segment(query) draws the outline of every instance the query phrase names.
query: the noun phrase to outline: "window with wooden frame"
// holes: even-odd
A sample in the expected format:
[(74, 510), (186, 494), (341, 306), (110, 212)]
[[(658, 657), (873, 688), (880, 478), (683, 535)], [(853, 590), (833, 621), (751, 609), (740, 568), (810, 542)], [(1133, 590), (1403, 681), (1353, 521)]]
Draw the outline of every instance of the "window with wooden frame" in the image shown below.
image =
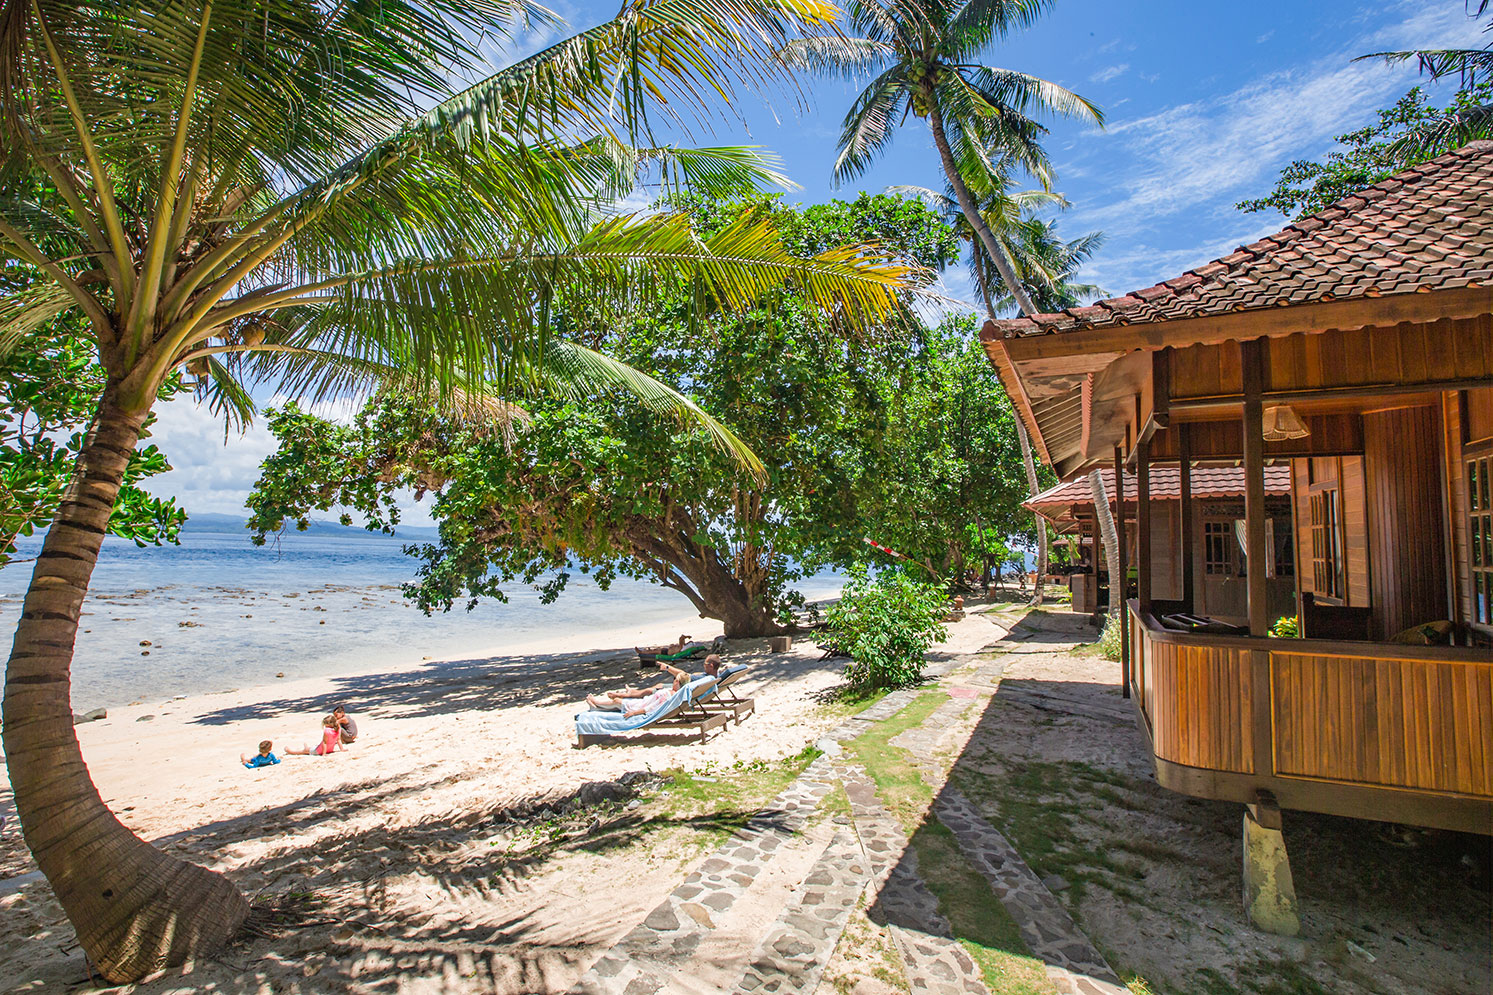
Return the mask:
[(1204, 555), (1204, 571), (1206, 575), (1233, 576), (1238, 573), (1238, 543), (1235, 537), (1233, 521), (1205, 521), (1203, 525)]
[(1466, 459), (1466, 478), (1468, 493), (1470, 587), (1472, 606), (1471, 622), (1493, 626), (1493, 480), (1489, 477), (1493, 469), (1493, 452), (1484, 452)]
[(1312, 558), (1313, 593), (1317, 598), (1342, 602), (1345, 598), (1344, 564), (1342, 553), (1340, 496), (1338, 486), (1330, 485), (1314, 486), (1310, 494), (1310, 526)]

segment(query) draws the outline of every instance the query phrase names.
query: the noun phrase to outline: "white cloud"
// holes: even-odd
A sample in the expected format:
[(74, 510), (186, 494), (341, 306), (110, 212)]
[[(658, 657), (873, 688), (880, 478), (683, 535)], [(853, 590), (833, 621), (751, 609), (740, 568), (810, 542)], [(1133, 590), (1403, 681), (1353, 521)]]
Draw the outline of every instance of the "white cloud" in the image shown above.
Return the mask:
[[(159, 406), (150, 439), (165, 453), (174, 470), (142, 482), (146, 490), (157, 495), (174, 495), (189, 514), (217, 513), (247, 517), (246, 500), (260, 474), (260, 463), (276, 449), (276, 442), (262, 418), (255, 420), (244, 433), (229, 432), (225, 441), (224, 422), (206, 407), (191, 398), (180, 398)], [(358, 405), (345, 399), (301, 405), (317, 415), (345, 423), (350, 421)], [(410, 494), (399, 500), (403, 524), (413, 526), (432, 525), (425, 505), (416, 504)], [(274, 398), (267, 406), (283, 403), (283, 398)]]
[(1122, 63), (1106, 67), (1096, 72), (1089, 77), (1090, 82), (1097, 83), (1103, 83), (1108, 82), (1124, 74), (1130, 67), (1130, 63)]
[[(1266, 74), (1220, 95), (1163, 108), (1143, 116), (1113, 122), (1107, 131), (1080, 144), (1077, 162), (1100, 162), (1116, 179), (1102, 203), (1080, 202), (1069, 223), (1078, 231), (1104, 229), (1111, 237), (1110, 246), (1090, 269), (1091, 277), (1102, 265), (1109, 270), (1100, 282), (1119, 293), (1176, 275), (1180, 268), (1162, 268), (1161, 261), (1173, 250), (1143, 258), (1140, 246), (1171, 218), (1184, 217), (1195, 223), (1194, 238), (1208, 230), (1263, 233), (1280, 228), (1280, 218), (1240, 217), (1231, 204), (1269, 188), (1281, 167), (1292, 159), (1317, 156), (1331, 146), (1333, 137), (1361, 123), (1413, 83), (1413, 67), (1393, 69), (1378, 62), (1352, 62), (1357, 55), (1388, 48), (1484, 43), (1477, 26), (1456, 4), (1425, 6), (1409, 3), (1400, 5), (1408, 16), (1394, 25), (1346, 39), (1336, 51), (1302, 66)], [(1188, 260), (1181, 268), (1208, 261), (1215, 253)], [(1134, 273), (1140, 280), (1118, 282)], [(1060, 176), (1071, 169), (1063, 163)]]

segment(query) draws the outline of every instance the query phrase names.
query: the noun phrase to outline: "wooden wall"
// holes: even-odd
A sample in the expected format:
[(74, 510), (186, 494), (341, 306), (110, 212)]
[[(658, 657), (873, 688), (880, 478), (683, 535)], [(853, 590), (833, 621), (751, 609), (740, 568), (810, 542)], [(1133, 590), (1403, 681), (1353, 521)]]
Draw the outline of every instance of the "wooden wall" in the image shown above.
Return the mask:
[(1142, 699), (1151, 725), (1155, 754), (1173, 762), (1203, 768), (1244, 773), (1253, 773), (1253, 709), (1252, 682), (1247, 663), (1251, 654), (1227, 648), (1213, 648), (1147, 641), (1144, 652), (1145, 664)]
[[(1429, 323), (1404, 323), (1393, 326), (1371, 326), (1349, 330), (1338, 329), (1266, 339), (1263, 351), (1263, 390), (1269, 391), (1371, 386), (1386, 383), (1410, 384), (1493, 376), (1493, 315), (1466, 319), (1445, 319)], [(1171, 355), (1169, 379), (1172, 400), (1236, 394), (1242, 391), (1239, 344), (1231, 342), (1217, 345), (1198, 345), (1175, 349)]]
[(1365, 456), (1362, 466), (1366, 470), (1373, 622), (1377, 638), (1387, 639), (1410, 626), (1448, 618), (1446, 527), (1444, 509), (1439, 411), (1431, 407), (1415, 407), (1364, 413)]
[(1487, 796), (1493, 793), (1493, 741), (1488, 738), (1493, 722), (1493, 664), (1296, 655), (1271, 653), (1276, 768), (1282, 774)]
[[(1447, 392), (1443, 395), (1442, 412), (1442, 452), (1446, 461), (1448, 509), (1452, 524), (1450, 551), (1455, 593), (1450, 607), (1455, 620), (1465, 622), (1472, 618), (1472, 593), (1469, 583), (1471, 561), (1468, 499), (1463, 450), (1462, 429), (1464, 392)], [(1493, 398), (1493, 390), (1480, 392)]]

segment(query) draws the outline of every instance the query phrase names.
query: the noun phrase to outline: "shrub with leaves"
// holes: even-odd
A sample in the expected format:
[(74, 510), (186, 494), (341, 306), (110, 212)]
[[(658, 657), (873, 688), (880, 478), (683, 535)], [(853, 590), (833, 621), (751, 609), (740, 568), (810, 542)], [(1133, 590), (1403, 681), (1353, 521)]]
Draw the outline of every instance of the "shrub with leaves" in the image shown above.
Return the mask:
[(1097, 644), (1102, 655), (1107, 659), (1113, 661), (1120, 661), (1122, 653), (1122, 634), (1120, 617), (1116, 615), (1110, 615), (1107, 620)]
[(826, 612), (829, 633), (820, 645), (852, 657), (846, 669), (847, 680), (855, 690), (894, 688), (914, 683), (921, 677), (926, 649), (946, 636), (942, 620), (947, 611), (947, 593), (939, 586), (916, 581), (899, 572), (884, 572), (871, 579), (863, 568), (855, 569), (839, 601)]
[(1296, 638), (1300, 637), (1299, 621), (1298, 616), (1283, 616), (1276, 620), (1269, 632), (1270, 637), (1281, 638)]

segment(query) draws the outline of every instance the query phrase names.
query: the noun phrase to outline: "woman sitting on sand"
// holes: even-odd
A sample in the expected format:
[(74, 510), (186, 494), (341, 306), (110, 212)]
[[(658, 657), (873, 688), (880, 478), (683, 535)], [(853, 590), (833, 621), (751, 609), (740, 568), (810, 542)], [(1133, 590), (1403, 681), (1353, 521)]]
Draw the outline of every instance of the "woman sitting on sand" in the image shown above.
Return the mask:
[[(673, 683), (662, 683), (648, 689), (627, 687), (598, 696), (588, 695), (587, 702), (594, 709), (621, 709), (626, 717), (633, 717), (647, 712), (657, 707), (692, 679), (692, 675), (663, 661), (658, 661), (659, 669), (673, 675)], [(707, 676), (717, 675), (721, 659), (718, 654), (709, 654), (702, 665)]]
[(335, 715), (329, 714), (322, 721), (322, 739), (314, 749), (305, 744), (301, 749), (288, 748), (284, 751), (288, 755), (307, 755), (314, 754), (320, 756), (330, 755), (333, 751), (344, 751), (345, 748), (341, 740), (340, 725)]

